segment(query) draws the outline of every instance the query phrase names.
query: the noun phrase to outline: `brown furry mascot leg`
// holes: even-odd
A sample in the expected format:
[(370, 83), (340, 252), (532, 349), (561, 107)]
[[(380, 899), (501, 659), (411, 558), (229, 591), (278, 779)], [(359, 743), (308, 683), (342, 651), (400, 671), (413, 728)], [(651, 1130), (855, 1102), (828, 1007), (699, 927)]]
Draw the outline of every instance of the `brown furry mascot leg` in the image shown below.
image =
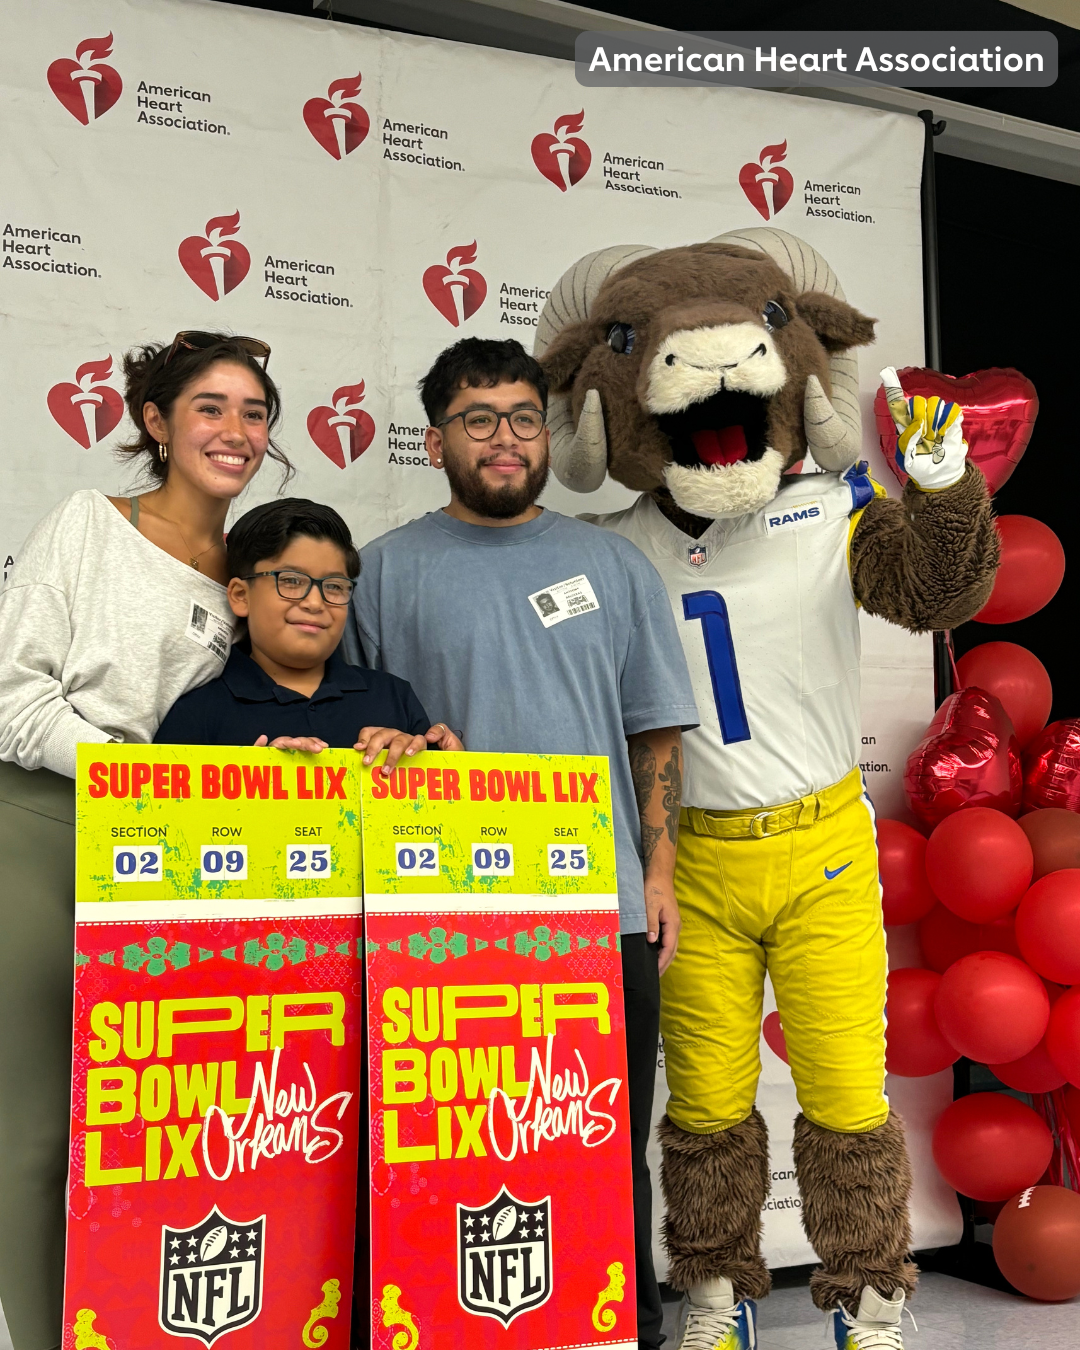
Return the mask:
[(734, 1127), (708, 1134), (693, 1134), (680, 1129), (665, 1115), (658, 1129), (663, 1151), (661, 1182), (666, 1203), (664, 1238), (669, 1257), (668, 1283), (684, 1293), (703, 1281), (722, 1276), (732, 1280), (735, 1300), (760, 1299), (767, 1295), (772, 1283), (760, 1250), (762, 1207), (769, 1191), (768, 1142), (765, 1121), (755, 1108), (749, 1117)]
[(900, 1287), (908, 1297), (914, 1291), (918, 1270), (908, 1258), (911, 1238), (908, 1208), (912, 1177), (901, 1120), (894, 1114), (875, 1130), (859, 1134), (838, 1133), (813, 1124), (800, 1114), (795, 1125), (794, 1156), (803, 1203), (802, 1219), (807, 1236), (823, 1265), (811, 1276), (811, 1294), (816, 1307), (827, 1312), (839, 1304), (854, 1314), (864, 1288), (870, 1286), (887, 1299)]

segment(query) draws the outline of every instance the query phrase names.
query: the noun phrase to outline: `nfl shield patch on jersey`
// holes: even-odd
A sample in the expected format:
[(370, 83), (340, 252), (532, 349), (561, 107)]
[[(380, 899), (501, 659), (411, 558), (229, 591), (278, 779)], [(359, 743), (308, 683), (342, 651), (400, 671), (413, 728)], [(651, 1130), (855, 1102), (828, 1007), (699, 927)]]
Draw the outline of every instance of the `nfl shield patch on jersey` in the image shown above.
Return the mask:
[(519, 1315), (543, 1305), (551, 1295), (550, 1196), (530, 1203), (517, 1200), (503, 1187), (495, 1198), (479, 1208), (457, 1205), (459, 1302), (464, 1309), (474, 1315), (498, 1318), (506, 1327)]
[(708, 551), (707, 546), (699, 544), (693, 544), (688, 547), (687, 559), (689, 564), (695, 568), (699, 568), (707, 564), (708, 560)]

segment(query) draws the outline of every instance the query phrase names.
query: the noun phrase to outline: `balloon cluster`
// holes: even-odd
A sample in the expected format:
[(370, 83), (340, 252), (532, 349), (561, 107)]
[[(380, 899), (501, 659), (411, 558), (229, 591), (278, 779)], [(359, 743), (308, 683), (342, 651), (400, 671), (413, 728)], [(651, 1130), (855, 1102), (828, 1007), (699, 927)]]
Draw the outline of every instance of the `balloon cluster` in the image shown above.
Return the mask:
[[(998, 1202), (994, 1247), (1001, 1270), (1017, 1288), (1039, 1299), (1067, 1299), (1080, 1292), (1080, 1182), (1075, 1138), (1080, 1136), (1080, 717), (1045, 725), (1053, 703), (1050, 679), (1038, 657), (1012, 642), (985, 642), (957, 662), (957, 691), (944, 701), (904, 769), (908, 805), (922, 832), (898, 821), (879, 821), (878, 836), (885, 925), (917, 925), (923, 966), (890, 972), (886, 1064), (892, 1074), (917, 1077), (942, 1071), (963, 1056), (986, 1066), (1007, 1089), (1032, 1095), (1033, 1106), (1000, 1091), (978, 1091), (955, 1101), (942, 1113), (933, 1135), (933, 1156), (942, 1175), (958, 1192), (980, 1202)], [(1018, 372), (992, 371), (952, 382), (952, 396), (962, 403), (971, 459), (983, 468), (993, 492), (1011, 473), (1030, 435), (1034, 392)], [(1026, 516), (1004, 516), (997, 519), (1002, 561), (990, 599), (976, 618), (983, 623), (1008, 623), (1030, 616), (1049, 602), (1062, 582), (1065, 560), (1060, 541), (1047, 526)], [(904, 391), (946, 393), (940, 374), (901, 371)], [(983, 400), (989, 433), (981, 440), (977, 389), (983, 376), (1002, 397)], [(1051, 1125), (1056, 1127), (1069, 1173), (1063, 1171)], [(1042, 1184), (1050, 1176), (1075, 1188)], [(889, 429), (879, 416), (884, 450)]]

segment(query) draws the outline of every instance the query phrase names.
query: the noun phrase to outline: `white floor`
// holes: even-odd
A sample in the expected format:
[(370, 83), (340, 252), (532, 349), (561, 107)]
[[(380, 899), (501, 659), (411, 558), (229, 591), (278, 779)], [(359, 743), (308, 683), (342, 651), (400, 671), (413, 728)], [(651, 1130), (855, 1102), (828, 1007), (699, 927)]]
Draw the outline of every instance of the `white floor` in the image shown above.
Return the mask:
[[(918, 1324), (917, 1332), (906, 1315), (903, 1320), (905, 1350), (1076, 1350), (1080, 1345), (1080, 1298), (1064, 1304), (1040, 1304), (940, 1274), (923, 1274), (911, 1309)], [(806, 1287), (776, 1290), (759, 1308), (757, 1350), (832, 1350), (833, 1342), (825, 1340), (824, 1319), (812, 1305)], [(674, 1350), (677, 1340), (679, 1304), (666, 1305), (665, 1332), (669, 1338), (663, 1350)]]
[[(923, 1274), (913, 1309), (919, 1327), (916, 1332), (906, 1315), (904, 1337), (907, 1350), (1075, 1350), (1080, 1344), (1080, 1300), (1054, 1305), (1039, 1304), (939, 1274)], [(826, 1350), (822, 1316), (813, 1308), (806, 1288), (777, 1290), (760, 1308), (758, 1350)], [(666, 1305), (665, 1331), (668, 1336), (666, 1350), (675, 1350), (679, 1304)], [(6, 1327), (0, 1312), (0, 1350), (12, 1350)]]

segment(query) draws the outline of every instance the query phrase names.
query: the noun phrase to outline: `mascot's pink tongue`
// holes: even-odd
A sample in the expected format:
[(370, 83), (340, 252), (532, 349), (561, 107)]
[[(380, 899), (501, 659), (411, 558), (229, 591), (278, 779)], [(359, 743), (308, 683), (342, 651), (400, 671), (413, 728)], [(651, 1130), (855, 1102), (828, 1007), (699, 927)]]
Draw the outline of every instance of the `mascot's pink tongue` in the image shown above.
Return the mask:
[(747, 446), (743, 428), (737, 425), (723, 428), (719, 430), (700, 430), (692, 433), (692, 439), (696, 453), (701, 461), (708, 465), (728, 465), (746, 458)]

